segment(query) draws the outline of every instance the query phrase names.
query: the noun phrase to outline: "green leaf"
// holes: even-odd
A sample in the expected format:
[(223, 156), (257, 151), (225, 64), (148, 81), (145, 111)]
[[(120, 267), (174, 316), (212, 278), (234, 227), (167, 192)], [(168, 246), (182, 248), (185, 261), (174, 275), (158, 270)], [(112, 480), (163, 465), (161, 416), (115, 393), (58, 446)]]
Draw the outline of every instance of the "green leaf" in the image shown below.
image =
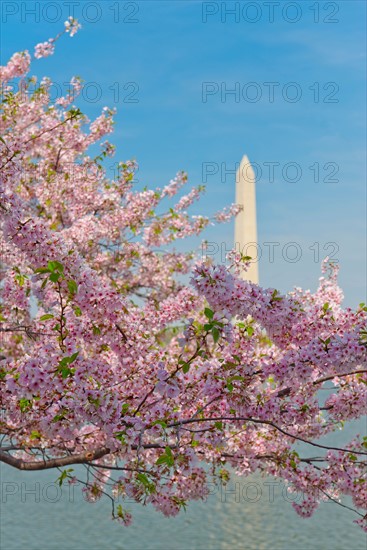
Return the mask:
[(92, 404), (97, 408), (100, 406), (100, 402), (99, 398), (94, 398), (90, 396), (88, 398), (88, 402)]
[(126, 436), (125, 432), (118, 432), (116, 433), (115, 434), (115, 438), (121, 442), (123, 444), (125, 444), (126, 440)]
[(160, 456), (156, 461), (156, 465), (165, 464), (170, 467), (174, 465), (174, 457), (170, 448), (171, 447), (166, 446), (165, 449), (165, 453)]
[(147, 493), (151, 494), (151, 493), (155, 492), (155, 486), (144, 473), (138, 473), (136, 477), (137, 481), (138, 481), (143, 484), (145, 488)]
[(184, 363), (182, 369), (183, 373), (185, 373), (185, 374), (189, 371), (190, 367), (190, 364), (188, 363)]
[(75, 361), (78, 356), (79, 352), (77, 352), (73, 354), (73, 355), (62, 358), (59, 362), (58, 369), (57, 367), (57, 372), (61, 374), (63, 379), (73, 375), (75, 372), (75, 368), (70, 368), (69, 365)]
[(173, 456), (171, 448), (168, 446), (166, 446), (165, 449), (165, 451), (167, 455), (168, 456), (172, 458), (173, 458)]
[(71, 117), (77, 117), (82, 115), (82, 111), (78, 108), (73, 108), (69, 110), (68, 113)]
[(59, 279), (60, 278), (60, 274), (56, 272), (55, 272), (51, 274), (49, 278), (51, 281), (56, 283)]
[(167, 428), (167, 423), (165, 421), (161, 420), (157, 420), (152, 423), (152, 426), (159, 425), (163, 427), (161, 428)]
[(57, 480), (59, 482), (59, 486), (61, 487), (63, 483), (63, 481), (69, 477), (70, 477), (70, 472), (74, 471), (71, 467), (70, 469), (64, 470), (61, 473), (61, 474)]
[(19, 274), (15, 276), (15, 281), (16, 279), (20, 287), (24, 286), (24, 283), (27, 278), (28, 277), (20, 274)]
[(290, 465), (295, 471), (297, 468), (297, 464), (295, 460), (293, 459), (291, 459), (290, 461)]
[(67, 474), (65, 470), (64, 470), (59, 477), (60, 478), (57, 478), (58, 483), (60, 487), (62, 486), (63, 482), (67, 477)]
[(220, 332), (217, 327), (213, 327), (212, 332), (213, 339), (216, 344), (220, 338)]
[(161, 455), (156, 461), (156, 465), (166, 464), (167, 462), (167, 458), (165, 454)]
[(57, 272), (63, 273), (64, 271), (64, 267), (60, 262), (56, 261), (49, 261), (47, 264), (47, 268), (52, 272), (59, 271)]
[(32, 406), (32, 401), (28, 399), (24, 398), (21, 398), (19, 401), (19, 406), (22, 413), (27, 412)]
[(75, 369), (74, 368), (66, 367), (61, 367), (59, 370), (59, 371), (61, 374), (63, 379), (65, 379), (70, 376), (71, 376), (75, 373)]
[(254, 328), (252, 326), (248, 326), (246, 330), (247, 334), (251, 337), (252, 336), (254, 332)]
[(143, 473), (138, 473), (136, 477), (143, 485), (148, 486), (150, 485), (150, 482), (147, 476)]
[(42, 316), (41, 316), (39, 320), (42, 321), (43, 321), (54, 318), (54, 315), (50, 314), (46, 314)]
[(272, 294), (271, 299), (273, 301), (278, 301), (282, 300), (282, 297), (280, 296), (278, 296), (278, 290), (275, 289)]
[(205, 316), (209, 319), (211, 320), (213, 318), (214, 314), (214, 313), (211, 309), (207, 308), (205, 308), (204, 311)]
[(79, 308), (78, 306), (74, 308), (74, 312), (77, 317), (81, 316), (82, 314), (82, 309), (81, 311), (80, 306)]
[(68, 280), (67, 283), (68, 289), (71, 295), (75, 295), (76, 294), (78, 289), (77, 284), (74, 280)]
[(367, 346), (367, 330), (365, 329), (361, 329), (359, 336), (360, 336), (359, 342), (361, 346), (362, 345)]
[(53, 423), (63, 420), (65, 417), (65, 415), (66, 411), (64, 411), (59, 414), (55, 415), (53, 419), (52, 420)]

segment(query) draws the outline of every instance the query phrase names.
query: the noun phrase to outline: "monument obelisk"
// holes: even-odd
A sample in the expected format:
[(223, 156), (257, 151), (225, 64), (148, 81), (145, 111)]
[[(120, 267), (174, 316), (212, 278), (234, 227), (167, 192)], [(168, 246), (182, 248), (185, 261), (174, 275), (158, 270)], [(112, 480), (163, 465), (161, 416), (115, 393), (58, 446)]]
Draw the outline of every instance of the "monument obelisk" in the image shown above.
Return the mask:
[(244, 156), (236, 173), (236, 204), (243, 205), (243, 210), (235, 217), (235, 249), (240, 252), (245, 256), (251, 256), (252, 260), (250, 266), (247, 271), (242, 271), (240, 276), (244, 279), (252, 282), (258, 284), (259, 280), (258, 275), (258, 268), (256, 208), (255, 175), (252, 167), (247, 156)]

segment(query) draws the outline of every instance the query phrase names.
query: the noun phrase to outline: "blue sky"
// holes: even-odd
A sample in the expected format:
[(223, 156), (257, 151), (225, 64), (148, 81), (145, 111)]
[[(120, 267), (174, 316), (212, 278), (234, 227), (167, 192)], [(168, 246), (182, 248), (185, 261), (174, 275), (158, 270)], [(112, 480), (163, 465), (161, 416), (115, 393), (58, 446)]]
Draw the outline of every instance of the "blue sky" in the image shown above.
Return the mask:
[[(117, 148), (116, 161), (135, 157), (140, 165), (138, 185), (163, 186), (179, 170), (187, 170), (192, 186), (206, 180), (207, 193), (192, 213), (209, 214), (234, 201), (234, 175), (229, 173), (246, 153), (258, 169), (257, 196), (259, 241), (262, 252), (260, 263), (260, 283), (286, 291), (294, 286), (315, 289), (320, 272), (320, 261), (329, 251), (341, 264), (340, 283), (346, 295), (345, 304), (354, 306), (365, 299), (366, 292), (365, 79), (365, 28), (366, 6), (364, 1), (233, 2), (161, 1), (119, 2), (107, 0), (102, 2), (14, 2), (2, 2), (2, 64), (15, 51), (26, 49), (57, 34), (72, 8), (84, 28), (73, 38), (63, 37), (53, 57), (35, 62), (33, 74), (50, 76), (64, 92), (72, 75), (81, 75), (87, 86), (78, 106), (92, 118), (105, 106), (117, 107), (115, 133), (112, 139)], [(207, 239), (229, 249), (233, 239), (233, 223), (210, 228), (205, 235)], [(274, 262), (269, 262), (269, 248), (264, 242), (276, 242)], [(219, 169), (212, 175), (203, 174), (206, 162)], [(297, 242), (300, 261), (291, 262), (296, 250), (287, 243)], [(274, 181), (269, 181), (269, 163), (274, 163)]]

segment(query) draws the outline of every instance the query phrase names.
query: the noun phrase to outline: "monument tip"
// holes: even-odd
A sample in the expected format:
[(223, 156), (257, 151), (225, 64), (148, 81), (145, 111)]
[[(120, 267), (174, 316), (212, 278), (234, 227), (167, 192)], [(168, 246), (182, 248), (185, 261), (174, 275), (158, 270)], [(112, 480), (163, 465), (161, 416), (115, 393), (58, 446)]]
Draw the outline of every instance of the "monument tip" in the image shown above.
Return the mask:
[(252, 166), (247, 155), (245, 154), (242, 158), (241, 162), (240, 163), (238, 176), (237, 181), (254, 182), (255, 184), (255, 174)]

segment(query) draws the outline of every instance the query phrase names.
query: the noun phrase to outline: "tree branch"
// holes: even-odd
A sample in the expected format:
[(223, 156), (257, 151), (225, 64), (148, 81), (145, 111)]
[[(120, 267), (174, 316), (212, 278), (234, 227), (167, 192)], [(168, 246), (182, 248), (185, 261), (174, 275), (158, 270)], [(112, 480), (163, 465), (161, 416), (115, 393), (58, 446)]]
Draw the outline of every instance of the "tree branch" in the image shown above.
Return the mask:
[(358, 370), (347, 373), (340, 374), (336, 374), (321, 378), (313, 382), (313, 385), (316, 385), (322, 383), (326, 381), (332, 380), (335, 378), (339, 378), (356, 374), (360, 374), (367, 373), (367, 370), (360, 369), (362, 370)]
[(78, 454), (40, 461), (35, 461), (29, 462), (25, 460), (17, 458), (4, 451), (0, 450), (0, 461), (10, 465), (20, 470), (42, 470), (65, 466), (73, 464), (80, 464), (87, 463), (100, 458), (110, 453), (109, 449), (104, 447), (93, 451), (91, 451)]
[(244, 417), (214, 417), (212, 418), (202, 418), (190, 419), (184, 420), (169, 424), (167, 427), (169, 428), (197, 422), (209, 422), (228, 421), (235, 422), (233, 421), (251, 422), (256, 424), (260, 424), (269, 425), (288, 437), (316, 447), (328, 450), (333, 450), (350, 453), (363, 455), (367, 455), (367, 452), (359, 451), (331, 446), (327, 446), (310, 441), (303, 438), (294, 434), (287, 432), (272, 422), (266, 420), (256, 419)]

